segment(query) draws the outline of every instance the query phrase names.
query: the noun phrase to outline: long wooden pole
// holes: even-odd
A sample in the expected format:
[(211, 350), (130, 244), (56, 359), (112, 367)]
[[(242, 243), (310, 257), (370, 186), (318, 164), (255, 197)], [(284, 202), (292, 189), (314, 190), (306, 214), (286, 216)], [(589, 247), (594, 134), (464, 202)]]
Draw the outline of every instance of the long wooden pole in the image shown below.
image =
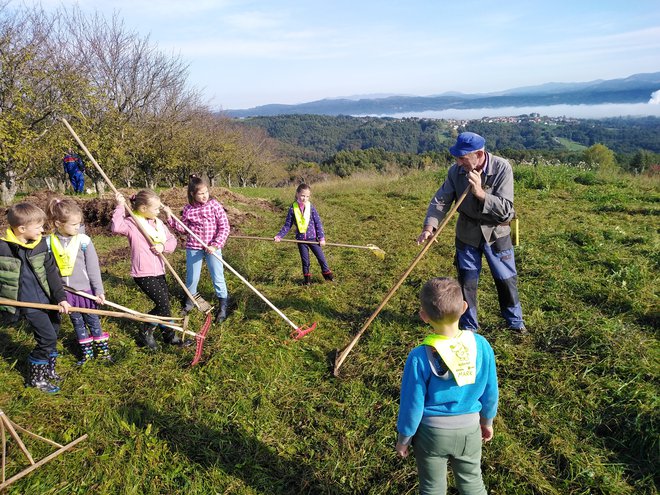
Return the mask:
[(53, 445), (61, 447), (56, 451), (36, 462), (27, 450), (13, 428), (12, 423), (6, 415), (0, 409), (0, 426), (5, 427), (10, 431), (17, 442), (30, 462), (30, 466), (5, 481), (5, 457), (6, 453), (4, 429), (2, 427), (3, 457), (2, 462), (3, 466), (2, 479), (2, 483), (0, 483), (0, 491), (4, 490), (8, 486), (18, 480), (72, 448), (79, 443), (87, 439), (88, 435), (86, 434), (63, 446), (39, 436), (19, 427), (21, 431), (29, 434), (34, 437)]
[[(90, 314), (128, 319), (147, 323), (151, 323), (160, 325), (180, 331), (185, 331), (182, 327), (168, 323), (156, 318), (146, 317), (136, 315), (128, 313), (88, 308), (71, 307), (69, 311)], [(23, 307), (59, 311), (60, 306), (58, 305), (19, 301), (4, 298), (0, 298), (0, 306), (6, 306)], [(185, 333), (196, 336), (196, 334), (186, 330)]]
[[(186, 295), (201, 312), (208, 312), (211, 308), (208, 302), (204, 301), (200, 304), (199, 297), (192, 294), (166, 258), (163, 253), (158, 253), (158, 255), (183, 290)], [(62, 121), (86, 154), (97, 170), (116, 195), (120, 192), (118, 191), (85, 145), (70, 125), (66, 119), (61, 118)], [(124, 203), (124, 208), (133, 219), (137, 227), (151, 245), (154, 245), (154, 242), (137, 219), (135, 214), (131, 209), (127, 203)]]
[(347, 346), (343, 350), (339, 351), (335, 360), (334, 368), (333, 372), (334, 376), (338, 376), (340, 368), (350, 352), (370, 325), (415, 267), (432, 245), (459, 207), (470, 191), (471, 186), (468, 186), (445, 217), (434, 234), (428, 240), (419, 253), (394, 286), (386, 295), (378, 307), (372, 314)]
[[(171, 322), (175, 320), (183, 320), (183, 318), (175, 317), (168, 317), (153, 315), (142, 313), (132, 309), (107, 300), (105, 300), (103, 304), (113, 308), (118, 309), (124, 312), (143, 317), (155, 319), (162, 320), (166, 323)], [(90, 300), (96, 301), (96, 296), (83, 291), (77, 290), (73, 288), (68, 286), (64, 286), (64, 289), (68, 292)]]
[[(294, 323), (280, 310), (272, 303), (251, 284), (238, 272), (223, 259), (214, 252), (213, 251), (214, 256), (221, 261), (223, 265), (242, 281), (246, 285), (270, 307), (295, 330), (299, 330), (301, 328)], [(205, 249), (209, 248), (198, 235), (197, 235), (191, 230), (178, 218), (173, 213), (171, 216), (179, 225), (183, 227), (185, 231), (199, 242)]]
[[(326, 242), (324, 246), (330, 246), (351, 248), (366, 249), (372, 250), (379, 249), (377, 246), (371, 245), (358, 245), (338, 243)], [(242, 235), (232, 234), (228, 237), (233, 238), (248, 239), (259, 240), (263, 240), (270, 241), (274, 242), (274, 239), (270, 237), (256, 236)], [(281, 239), (280, 242), (286, 242), (304, 244), (313, 244), (320, 245), (320, 241), (310, 241), (287, 239)]]

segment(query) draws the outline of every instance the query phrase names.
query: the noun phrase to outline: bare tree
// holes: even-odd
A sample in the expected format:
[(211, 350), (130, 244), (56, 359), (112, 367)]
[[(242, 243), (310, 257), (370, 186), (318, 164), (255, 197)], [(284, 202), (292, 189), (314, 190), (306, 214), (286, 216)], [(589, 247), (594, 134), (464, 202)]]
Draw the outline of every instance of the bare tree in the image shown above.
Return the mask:
[(11, 203), (18, 189), (19, 183), (33, 175), (35, 170), (45, 162), (38, 160), (36, 150), (54, 145), (44, 136), (55, 125), (57, 113), (66, 109), (75, 95), (80, 93), (80, 80), (72, 70), (68, 60), (63, 56), (52, 36), (57, 17), (48, 15), (39, 8), (10, 10), (9, 3), (0, 4), (0, 200), (5, 204)]
[(131, 182), (135, 179), (126, 175), (125, 166), (134, 167), (143, 178), (147, 186), (153, 186), (157, 181), (160, 162), (167, 159), (161, 153), (165, 151), (163, 139), (184, 121), (188, 107), (196, 102), (198, 94), (186, 88), (187, 66), (178, 56), (167, 56), (150, 43), (149, 39), (126, 29), (122, 20), (116, 14), (109, 20), (98, 14), (88, 18), (75, 8), (67, 12), (66, 23), (71, 27), (68, 47), (70, 57), (79, 61), (80, 66), (84, 67), (92, 88), (85, 105), (75, 115), (90, 138), (91, 147), (105, 160), (104, 171), (111, 176), (121, 176)]

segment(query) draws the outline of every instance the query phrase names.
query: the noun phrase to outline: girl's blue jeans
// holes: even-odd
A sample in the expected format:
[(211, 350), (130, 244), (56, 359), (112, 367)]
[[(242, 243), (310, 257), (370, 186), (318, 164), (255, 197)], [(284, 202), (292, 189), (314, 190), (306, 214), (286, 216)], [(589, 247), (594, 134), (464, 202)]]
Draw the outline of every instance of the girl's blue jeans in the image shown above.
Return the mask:
[(186, 286), (192, 294), (196, 294), (203, 262), (205, 259), (211, 276), (215, 293), (218, 298), (226, 298), (228, 293), (224, 276), (223, 263), (214, 255), (216, 254), (221, 258), (222, 254), (220, 249), (216, 249), (215, 254), (208, 253), (204, 250), (194, 249), (186, 249)]

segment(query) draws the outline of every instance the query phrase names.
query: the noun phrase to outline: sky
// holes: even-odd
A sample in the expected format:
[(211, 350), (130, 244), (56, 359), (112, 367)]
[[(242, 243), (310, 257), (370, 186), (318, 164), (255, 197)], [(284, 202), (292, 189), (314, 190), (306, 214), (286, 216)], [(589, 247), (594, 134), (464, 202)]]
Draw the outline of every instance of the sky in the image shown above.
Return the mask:
[(46, 10), (77, 4), (83, 12), (98, 12), (109, 18), (116, 11), (124, 20), (126, 27), (139, 32), (165, 53), (181, 56), (189, 65), (189, 81), (215, 110), (242, 109), (270, 103), (293, 104), (341, 96), (401, 94), (423, 96), (447, 92), (484, 93), (551, 82), (575, 82), (622, 78), (638, 73), (660, 72), (660, 0), (480, 0), (161, 0), (157, 1), (135, 0), (40, 0)]

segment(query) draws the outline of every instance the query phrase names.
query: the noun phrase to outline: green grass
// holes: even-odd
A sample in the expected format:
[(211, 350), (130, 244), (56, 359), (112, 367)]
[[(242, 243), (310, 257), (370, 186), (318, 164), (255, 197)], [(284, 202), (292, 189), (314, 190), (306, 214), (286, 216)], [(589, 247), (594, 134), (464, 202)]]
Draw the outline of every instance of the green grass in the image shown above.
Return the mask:
[[(400, 377), (407, 352), (421, 341), (428, 330), (417, 317), (417, 294), (422, 283), (434, 275), (453, 275), (453, 222), (396, 293), (346, 360), (338, 380), (330, 375), (333, 352), (346, 345), (418, 253), (416, 242), (428, 201), (445, 175), (440, 171), (391, 178), (369, 177), (313, 185), (312, 199), (325, 223), (328, 241), (378, 245), (389, 254), (382, 262), (366, 250), (324, 249), (337, 283), (323, 283), (317, 265), (313, 265), (314, 285), (302, 289), (299, 257), (294, 244), (233, 239), (224, 251), (224, 258), (299, 326), (319, 322), (316, 330), (298, 343), (287, 338), (291, 328), (235, 277), (225, 274), (237, 308), (225, 323), (210, 330), (202, 365), (188, 369), (193, 351), (167, 348), (153, 355), (134, 345), (136, 325), (118, 320), (104, 320), (117, 363), (109, 368), (95, 361), (78, 370), (71, 324), (65, 321), (59, 346), (65, 382), (61, 393), (52, 397), (22, 386), (26, 359), (34, 338), (23, 328), (0, 328), (0, 408), (18, 424), (63, 444), (87, 432), (90, 439), (13, 485), (7, 493), (238, 494), (405, 494), (417, 492), (414, 459), (399, 460), (393, 452)], [(516, 206), (520, 217), (521, 244), (516, 250), (523, 310), (531, 335), (521, 340), (507, 331), (498, 314), (496, 293), (486, 267), (480, 285), (480, 316), (484, 334), (492, 344), (498, 361), (501, 399), (494, 440), (484, 448), (483, 467), (489, 494), (657, 494), (658, 438), (658, 347), (659, 183), (625, 176), (593, 180), (589, 174), (568, 167), (516, 167)], [(109, 299), (145, 311), (151, 307), (129, 277), (124, 238), (95, 237), (102, 260)], [(286, 213), (254, 209), (259, 217), (240, 227), (243, 234), (273, 236), (279, 229)], [(236, 190), (241, 194), (268, 199), (284, 207), (293, 199), (293, 188)], [(12, 441), (9, 456), (12, 473), (25, 463)], [(213, 293), (205, 271), (199, 290), (210, 299)], [(181, 273), (185, 272), (183, 251), (170, 258)], [(28, 438), (27, 446), (44, 455), (47, 451)], [(202, 322), (196, 314), (193, 328)]]
[(554, 139), (565, 147), (568, 151), (584, 151), (588, 147), (581, 144), (571, 140), (567, 138), (559, 137), (555, 137)]

